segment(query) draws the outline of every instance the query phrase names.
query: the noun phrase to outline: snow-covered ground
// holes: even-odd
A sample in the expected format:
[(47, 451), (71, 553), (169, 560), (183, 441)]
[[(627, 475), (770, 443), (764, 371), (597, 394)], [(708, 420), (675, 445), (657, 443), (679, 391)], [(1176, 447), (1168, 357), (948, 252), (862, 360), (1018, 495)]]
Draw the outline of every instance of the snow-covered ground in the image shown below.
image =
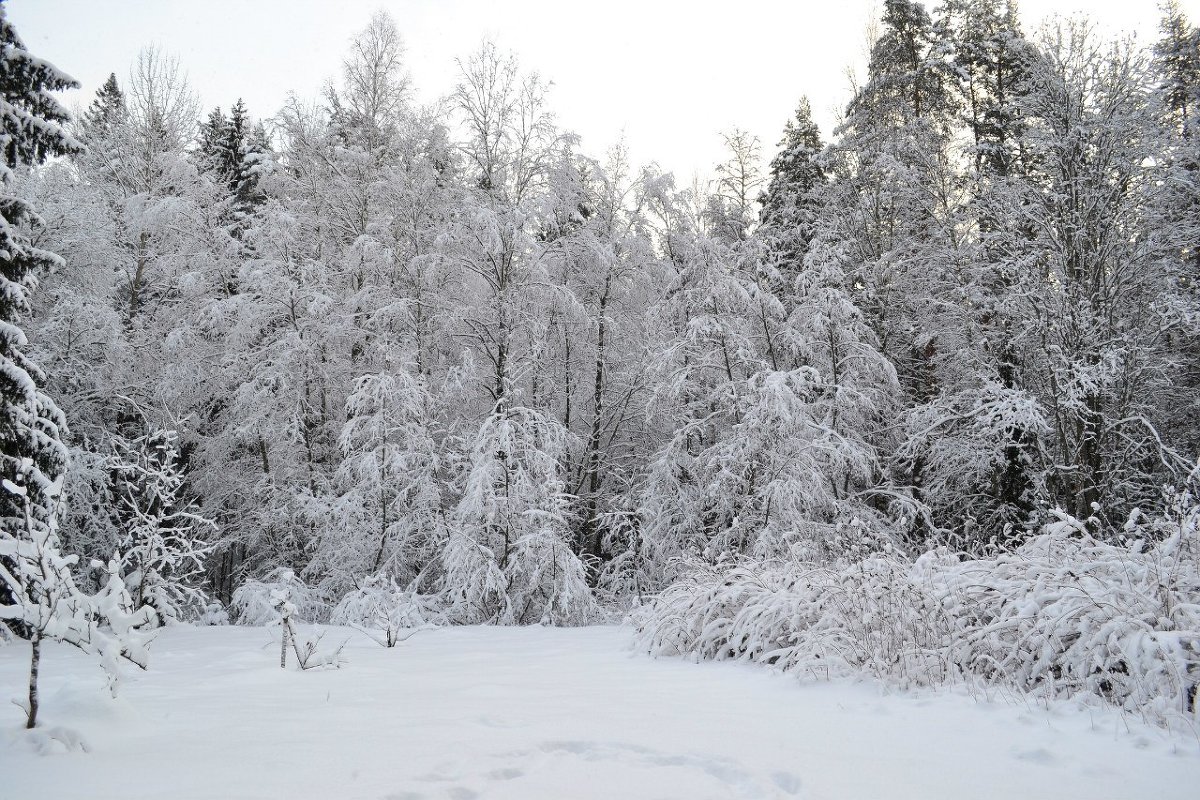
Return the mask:
[[(9, 800), (249, 798), (410, 800), (483, 798), (535, 800), (674, 798), (728, 800), (736, 798), (922, 798), (1076, 798), (1121, 800), (1195, 798), (1200, 781), (1200, 745), (1194, 736), (1170, 735), (1114, 713), (1063, 706), (1037, 708), (1006, 702), (979, 702), (959, 692), (886, 693), (871, 684), (811, 683), (750, 666), (651, 659), (628, 649), (629, 633), (617, 628), (455, 628), (424, 631), (395, 649), (384, 649), (351, 630), (331, 629), (325, 644), (349, 640), (342, 669), (304, 672), (279, 670), (277, 645), (266, 628), (176, 628), (166, 630), (154, 644), (151, 671), (129, 677), (117, 701), (106, 696), (99, 666), (82, 654), (52, 645), (44, 661), (43, 727), (67, 726), (83, 734), (89, 751), (37, 753), (34, 739), (19, 729), (22, 714), (13, 706), (0, 707), (0, 799)], [(0, 695), (19, 695), (25, 678), (27, 649), (0, 646)]]

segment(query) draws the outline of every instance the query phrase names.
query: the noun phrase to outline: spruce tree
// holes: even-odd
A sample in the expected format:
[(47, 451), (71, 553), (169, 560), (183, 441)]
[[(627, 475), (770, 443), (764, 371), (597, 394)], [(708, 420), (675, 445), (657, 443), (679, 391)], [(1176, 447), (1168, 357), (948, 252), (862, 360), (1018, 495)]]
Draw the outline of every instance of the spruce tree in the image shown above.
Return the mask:
[(120, 88), (115, 74), (110, 74), (81, 118), (80, 129), (83, 140), (89, 142), (108, 138), (124, 119), (127, 112), (124, 94)]
[(201, 123), (197, 154), (200, 168), (210, 174), (232, 200), (232, 215), (235, 222), (235, 229), (239, 229), (244, 217), (263, 201), (264, 197), (258, 185), (264, 162), (268, 160), (270, 149), (266, 132), (261, 124), (253, 126), (243, 100), (239, 98), (231, 108), (227, 118), (218, 107), (213, 110), (206, 121)]
[(823, 148), (819, 129), (813, 121), (809, 101), (806, 97), (801, 99), (794, 118), (786, 123), (783, 139), (779, 143), (780, 151), (771, 162), (768, 187), (762, 196), (761, 231), (767, 247), (768, 258), (781, 277), (790, 284), (800, 269), (813, 235), (818, 201), (814, 191), (825, 181), (825, 171), (818, 158)]
[(802, 97), (794, 117), (786, 123), (783, 138), (779, 143), (780, 151), (771, 162), (769, 184), (762, 200), (763, 208), (762, 217), (764, 222), (769, 222), (781, 215), (787, 216), (798, 200), (806, 196), (824, 180), (824, 170), (816, 158), (823, 148), (819, 129), (812, 118), (808, 97)]
[(74, 586), (70, 570), (72, 559), (61, 556), (56, 525), (67, 452), (62, 439), (66, 421), (54, 402), (39, 389), (43, 374), (26, 355), (27, 340), (17, 321), (29, 308), (28, 294), (36, 285), (36, 272), (61, 263), (58, 257), (34, 246), (27, 229), (39, 222), (35, 211), (12, 191), (17, 171), (40, 163), (47, 158), (79, 151), (79, 144), (61, 128), (69, 116), (51, 93), (78, 85), (75, 81), (27, 51), (0, 5), (0, 147), (4, 152), (0, 170), (0, 345), (0, 618), (32, 641), (32, 657), (26, 727), (34, 727), (38, 708), (37, 681), (41, 639), (49, 637), (80, 641), (86, 635), (87, 605)]
[(0, 167), (0, 214), (4, 223), (0, 230), (0, 475), (4, 480), (0, 496), (0, 522), (6, 537), (19, 536), (30, 514), (34, 525), (48, 525), (53, 517), (66, 457), (60, 435), (65, 425), (60, 410), (37, 386), (43, 375), (25, 354), (27, 340), (17, 321), (29, 308), (28, 294), (36, 286), (36, 272), (60, 264), (58, 256), (35, 247), (25, 229), (39, 221), (33, 208), (11, 192), (16, 170), (40, 163), (48, 157), (77, 151), (80, 145), (61, 129), (68, 114), (49, 93), (78, 85), (73, 80), (28, 53), (0, 7), (0, 44), (3, 62), (0, 78), (0, 142), (5, 157)]
[(212, 173), (222, 180), (225, 176), (229, 159), (226, 147), (226, 140), (229, 121), (222, 111), (220, 107), (215, 107), (204, 122), (200, 123), (197, 155), (200, 168)]

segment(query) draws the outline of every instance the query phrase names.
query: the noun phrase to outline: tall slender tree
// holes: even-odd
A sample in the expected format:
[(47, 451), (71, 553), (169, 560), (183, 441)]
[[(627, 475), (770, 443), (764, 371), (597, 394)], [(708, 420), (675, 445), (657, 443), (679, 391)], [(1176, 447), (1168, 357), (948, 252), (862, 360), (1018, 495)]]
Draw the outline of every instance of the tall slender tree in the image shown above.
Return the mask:
[(62, 439), (66, 421), (57, 406), (38, 386), (45, 376), (26, 354), (27, 340), (19, 324), (21, 316), (29, 310), (29, 293), (35, 288), (37, 272), (60, 264), (58, 257), (33, 245), (29, 230), (40, 221), (34, 209), (12, 192), (16, 173), (52, 157), (79, 151), (80, 145), (61, 128), (69, 116), (51, 93), (78, 85), (74, 80), (28, 52), (0, 5), (0, 180), (0, 350), (0, 624), (9, 623), (30, 640), (32, 649), (26, 728), (35, 726), (38, 712), (37, 685), (42, 639), (57, 638), (80, 644), (87, 640), (90, 612), (86, 600), (75, 587), (69, 566), (74, 562), (60, 553), (57, 524), (67, 452)]

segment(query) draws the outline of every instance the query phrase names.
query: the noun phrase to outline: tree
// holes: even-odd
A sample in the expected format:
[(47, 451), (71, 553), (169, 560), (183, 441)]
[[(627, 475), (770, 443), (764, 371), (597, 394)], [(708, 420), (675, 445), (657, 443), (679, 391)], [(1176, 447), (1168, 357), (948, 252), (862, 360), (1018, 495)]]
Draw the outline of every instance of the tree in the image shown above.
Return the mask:
[(125, 96), (119, 86), (115, 72), (106, 81), (97, 92), (95, 97), (80, 121), (81, 138), (86, 142), (92, 140), (104, 141), (113, 133), (114, 129), (124, 121), (127, 111)]
[(462, 148), (475, 171), (476, 184), (485, 192), (518, 205), (534, 189), (542, 184), (554, 152), (563, 141), (547, 105), (548, 84), (536, 73), (522, 73), (515, 55), (501, 53), (494, 42), (486, 41), (468, 59), (458, 61), (460, 78), (453, 95), (453, 102), (466, 124), (469, 136)]
[(1160, 26), (1160, 39), (1153, 45), (1163, 105), (1170, 115), (1170, 121), (1183, 138), (1190, 138), (1196, 134), (1194, 128), (1200, 112), (1200, 28), (1193, 27), (1175, 0), (1163, 2)]
[(1012, 174), (1021, 158), (1020, 139), (1023, 126), (1016, 101), (1024, 87), (1034, 50), (1021, 32), (1015, 0), (948, 0), (940, 8), (941, 24), (948, 29), (950, 58), (959, 75), (959, 89), (963, 99), (963, 116), (972, 136), (975, 172), (1001, 176)]
[(714, 232), (735, 241), (743, 241), (747, 239), (758, 216), (753, 207), (759, 196), (764, 180), (760, 170), (761, 150), (758, 138), (745, 131), (736, 129), (722, 136), (729, 157), (716, 167), (715, 191), (709, 196), (707, 214)]
[(21, 315), (29, 311), (29, 294), (36, 285), (36, 272), (59, 264), (57, 256), (33, 246), (28, 229), (40, 221), (32, 207), (14, 194), (15, 170), (41, 163), (46, 158), (79, 150), (81, 146), (60, 127), (68, 115), (49, 92), (77, 85), (72, 79), (29, 54), (0, 7), (0, 43), (3, 47), (4, 68), (0, 76), (0, 119), (4, 160), (0, 167), (0, 213), (4, 223), (0, 230), (0, 403), (0, 473), (4, 479), (0, 497), (0, 523), (9, 553), (4, 554), (7, 586), (2, 596), (7, 612), (15, 614), (39, 589), (24, 582), (34, 579), (15, 562), (17, 544), (24, 536), (35, 550), (26, 555), (40, 562), (42, 552), (56, 547), (55, 522), (67, 456), (61, 437), (66, 424), (56, 404), (39, 389), (38, 382), (45, 378), (24, 352), (28, 342), (18, 323)]
[(559, 473), (559, 461), (565, 446), (565, 432), (557, 422), (527, 407), (501, 407), (485, 419), (474, 442), (462, 495), (454, 515), (455, 527), (442, 554), (444, 591), (460, 621), (524, 625), (544, 620), (557, 624), (579, 624), (586, 621), (594, 608), (583, 565), (569, 545), (569, 499)]
[(0, 165), (0, 349), (0, 620), (13, 626), (31, 641), (31, 658), (26, 727), (35, 727), (39, 708), (38, 683), (42, 640), (57, 639), (86, 649), (93, 646), (96, 628), (92, 600), (77, 589), (70, 569), (77, 559), (61, 554), (57, 528), (67, 454), (62, 438), (66, 422), (56, 405), (38, 386), (44, 375), (25, 354), (27, 342), (17, 320), (29, 307), (28, 293), (36, 286), (36, 272), (59, 264), (58, 257), (33, 245), (28, 230), (40, 221), (31, 206), (12, 193), (16, 170), (39, 164), (47, 158), (79, 151), (80, 145), (60, 127), (69, 117), (50, 92), (78, 86), (75, 81), (27, 51), (0, 5), (0, 144), (5, 158)]
[(408, 109), (410, 81), (404, 67), (404, 46), (394, 20), (386, 11), (379, 10), (373, 15), (369, 24), (352, 41), (349, 55), (343, 60), (343, 83), (341, 91), (335, 91), (331, 84), (326, 90), (333, 128), (349, 143), (360, 147), (377, 158), (379, 149), (391, 144)]
[(919, 2), (888, 0), (883, 18), (884, 30), (872, 48), (867, 81), (849, 103), (844, 123), (835, 131), (841, 138), (825, 157), (831, 183), (818, 227), (836, 232), (853, 303), (863, 312), (885, 357), (895, 366), (902, 389), (911, 400), (922, 403), (938, 393), (940, 364), (949, 351), (938, 340), (946, 325), (941, 316), (961, 303), (961, 289), (956, 272), (956, 251), (966, 231), (958, 224), (966, 196), (955, 169), (952, 130), (956, 108), (950, 69), (943, 58), (944, 40)]
[(236, 233), (240, 235), (246, 216), (266, 199), (258, 183), (269, 168), (271, 148), (262, 124), (252, 125), (243, 101), (239, 98), (231, 108), (229, 117), (224, 116), (219, 107), (213, 110), (206, 121), (201, 124), (196, 156), (199, 165), (226, 193)]
[(1179, 285), (1179, 240), (1168, 246), (1158, 235), (1152, 200), (1160, 190), (1162, 163), (1156, 159), (1147, 59), (1128, 41), (1100, 45), (1086, 25), (1075, 21), (1047, 28), (1019, 108), (1030, 124), (1022, 143), (1038, 168), (997, 195), (1005, 219), (1012, 219), (1005, 245), (1021, 291), (1012, 297), (1014, 318), (1024, 321), (1012, 338), (1022, 363), (1019, 385), (1031, 391), (1045, 409), (1053, 432), (1046, 466), (1049, 493), (1073, 515), (1081, 520), (1095, 515), (1116, 526), (1133, 505), (1155, 495), (1155, 487), (1187, 464), (1163, 439), (1158, 429), (1177, 379), (1166, 344), (1183, 321), (1169, 312), (1171, 287)]
[(820, 201), (817, 191), (826, 180), (825, 169), (819, 157), (823, 149), (819, 129), (812, 120), (809, 102), (807, 97), (801, 99), (794, 118), (786, 123), (783, 137), (779, 144), (780, 150), (771, 161), (767, 187), (761, 198), (761, 233), (768, 253), (767, 260), (785, 284), (783, 295), (787, 295), (802, 265), (810, 242), (815, 233), (814, 227)]
[(943, 128), (950, 122), (949, 114), (954, 104), (951, 89), (951, 71), (941, 57), (945, 44), (923, 5), (915, 0), (885, 0), (882, 33), (872, 46), (868, 68), (868, 82), (859, 91), (849, 106), (847, 124), (861, 133), (871, 130), (881, 131), (907, 125), (916, 120), (923, 120), (932, 127)]
[(1200, 451), (1200, 326), (1195, 323), (1194, 309), (1200, 306), (1200, 28), (1192, 25), (1174, 1), (1163, 3), (1160, 40), (1155, 44), (1153, 68), (1157, 91), (1156, 103), (1160, 127), (1156, 158), (1162, 165), (1163, 181), (1153, 200), (1151, 235), (1159, 242), (1164, 258), (1178, 261), (1178, 281), (1172, 294), (1173, 316), (1184, 322), (1171, 336), (1169, 347), (1175, 354), (1181, 398), (1191, 398), (1191, 402), (1178, 403), (1165, 415), (1172, 441), (1179, 441), (1184, 452)]
[(207, 597), (201, 586), (204, 574), (205, 558), (211, 547), (205, 542), (203, 532), (215, 527), (213, 522), (199, 514), (195, 505), (184, 496), (184, 475), (179, 462), (177, 436), (174, 431), (158, 430), (140, 437), (121, 453), (114, 465), (115, 496), (118, 504), (117, 513), (126, 527), (115, 558), (135, 609), (146, 605), (153, 609), (161, 623), (183, 619), (188, 612), (202, 609)]
[(430, 397), (419, 378), (402, 367), (360, 377), (347, 400), (347, 417), (338, 441), (343, 457), (335, 476), (341, 492), (331, 503), (329, 522), (316, 545), (312, 569), (330, 577), (332, 594), (339, 595), (368, 575), (407, 585), (415, 581), (432, 556), (432, 547), (443, 539), (441, 492), (437, 479), (439, 458), (429, 430)]

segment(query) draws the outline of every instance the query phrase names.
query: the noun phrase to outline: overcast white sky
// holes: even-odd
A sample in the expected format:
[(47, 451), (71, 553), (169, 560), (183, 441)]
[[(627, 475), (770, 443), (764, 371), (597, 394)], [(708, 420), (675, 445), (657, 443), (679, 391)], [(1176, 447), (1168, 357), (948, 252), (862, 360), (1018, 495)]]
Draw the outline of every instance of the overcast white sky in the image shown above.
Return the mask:
[[(470, 53), (485, 36), (518, 53), (523, 65), (554, 81), (553, 105), (563, 126), (583, 135), (585, 151), (598, 156), (624, 133), (635, 163), (656, 160), (685, 179), (695, 170), (707, 171), (722, 156), (719, 132), (737, 125), (761, 137), (768, 158), (801, 94), (808, 94), (825, 137), (848, 96), (847, 68), (865, 69), (866, 27), (883, 5), (875, 0), (749, 0), (715, 3), (698, 0), (602, 0), (590, 4), (561, 0), (61, 0), (7, 0), (8, 16), (31, 50), (82, 81), (78, 102), (85, 105), (110, 72), (123, 79), (139, 49), (152, 42), (179, 58), (206, 109), (243, 98), (256, 118), (274, 115), (290, 90), (305, 98), (316, 97), (326, 79), (337, 75), (348, 40), (364, 27), (375, 9), (385, 8), (394, 16), (404, 37), (419, 99), (432, 99), (448, 92), (456, 81), (455, 58)], [(1086, 13), (1110, 31), (1129, 31), (1150, 42), (1156, 37), (1158, 0), (1021, 0), (1027, 31), (1049, 14)], [(1200, 0), (1180, 0), (1192, 22), (1200, 21)]]

